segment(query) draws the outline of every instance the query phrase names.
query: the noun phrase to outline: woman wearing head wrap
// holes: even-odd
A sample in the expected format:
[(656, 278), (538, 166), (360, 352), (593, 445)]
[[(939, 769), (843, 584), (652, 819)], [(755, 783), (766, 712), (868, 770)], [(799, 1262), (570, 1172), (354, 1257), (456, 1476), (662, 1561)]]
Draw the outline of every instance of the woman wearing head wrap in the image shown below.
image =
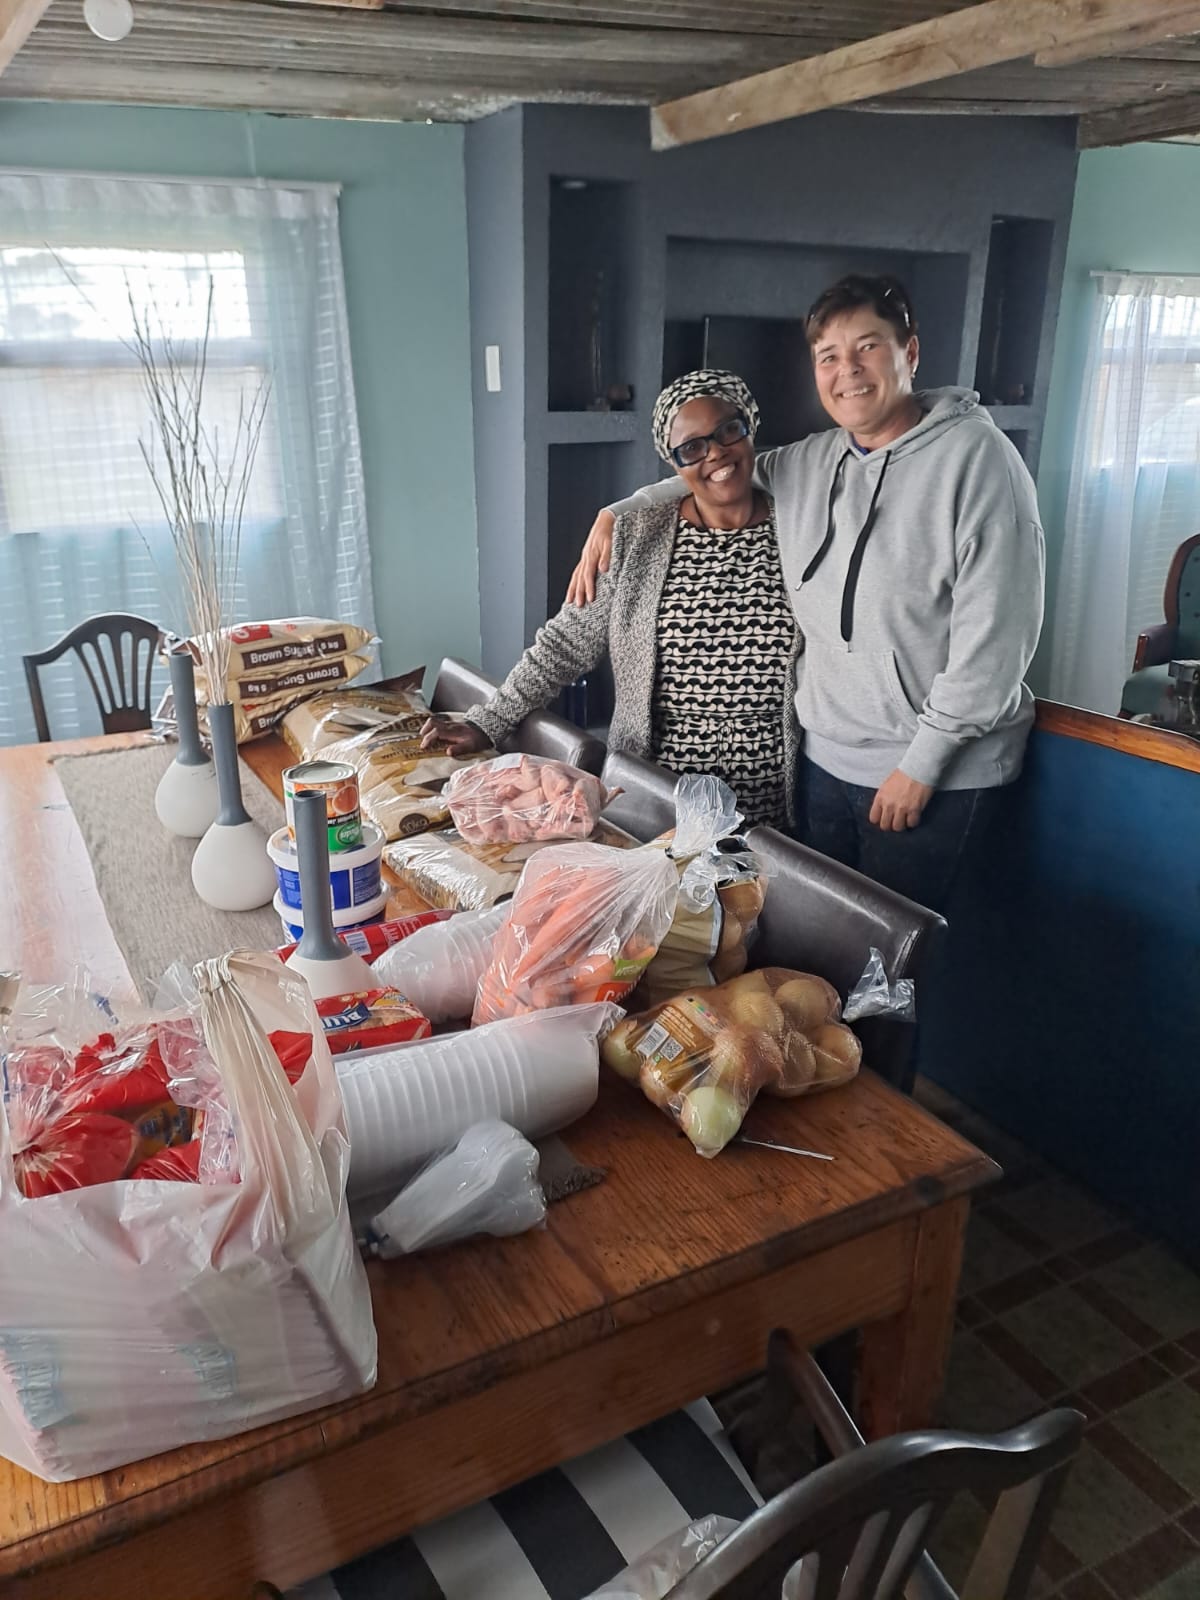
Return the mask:
[[(1034, 483), (1019, 454), (969, 389), (914, 389), (919, 353), (916, 314), (904, 286), (892, 277), (851, 275), (830, 286), (812, 306), (805, 324), (817, 394), (834, 427), (758, 456), (754, 480), (776, 502), (781, 558), (804, 650), (797, 682), (796, 716), (805, 744), (795, 811), (802, 841), (926, 906), (942, 909), (958, 872), (1001, 807), (1004, 788), (1018, 777), (1035, 710), (1025, 677), (1036, 646), (1042, 618), (1044, 543)], [(668, 498), (678, 486), (655, 484), (599, 514), (571, 590), (586, 594), (603, 555), (611, 515)]]
[(690, 373), (665, 388), (653, 408), (654, 446), (681, 478), (682, 498), (665, 505), (637, 508), (616, 519), (610, 568), (598, 585), (596, 604), (583, 610), (568, 604), (546, 624), (491, 700), (466, 712), (467, 726), (430, 723), (426, 729), (464, 751), (494, 743), (608, 656), (616, 692), (609, 747), (650, 757), (675, 772), (712, 772), (731, 784), (748, 821), (781, 824), (788, 819), (797, 750), (793, 709), (796, 627), (781, 572), (771, 500), (752, 484), (758, 408), (745, 383), (733, 373), (708, 370)]

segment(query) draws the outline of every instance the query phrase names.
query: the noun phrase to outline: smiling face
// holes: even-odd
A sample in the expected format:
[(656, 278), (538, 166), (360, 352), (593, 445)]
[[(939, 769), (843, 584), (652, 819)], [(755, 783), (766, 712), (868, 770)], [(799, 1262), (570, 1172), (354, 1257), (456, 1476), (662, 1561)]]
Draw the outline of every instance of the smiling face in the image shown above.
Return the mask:
[[(754, 446), (749, 436), (727, 445), (710, 442), (708, 456), (696, 465), (675, 468), (690, 490), (708, 504), (716, 507), (739, 504), (752, 492), (751, 480), (754, 461)], [(671, 426), (668, 443), (673, 449), (687, 440), (712, 434), (728, 419), (738, 415), (737, 409), (730, 401), (709, 397), (700, 397), (687, 402), (676, 414)]]
[(915, 422), (912, 387), (919, 351), (916, 335), (902, 342), (891, 324), (867, 306), (831, 318), (817, 335), (811, 350), (819, 399), (829, 415), (863, 444), (884, 443), (906, 431)]

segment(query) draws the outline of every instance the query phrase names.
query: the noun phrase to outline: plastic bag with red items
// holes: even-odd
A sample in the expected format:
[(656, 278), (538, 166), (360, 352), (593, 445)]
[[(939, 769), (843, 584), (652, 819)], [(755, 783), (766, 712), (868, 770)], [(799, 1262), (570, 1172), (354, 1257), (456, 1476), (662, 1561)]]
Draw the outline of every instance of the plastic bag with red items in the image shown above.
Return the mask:
[(594, 832), (601, 812), (619, 791), (607, 791), (598, 778), (560, 761), (519, 752), (493, 758), (453, 773), (443, 793), (455, 828), (466, 843), (528, 843), (540, 840), (585, 840)]
[(678, 876), (674, 865), (662, 851), (649, 847), (626, 851), (588, 843), (546, 847), (528, 862), (493, 945), (491, 961), (481, 980), (472, 1020), (476, 1025), (547, 1008), (621, 999), (634, 987), (670, 925), (678, 895)]
[[(103, 1018), (90, 1003), (81, 1008), (72, 1032), (26, 1015), (0, 1016), (0, 1049), (10, 1070), (18, 1053), (31, 1072), (11, 1075), (0, 1109), (0, 1302), (7, 1312), (0, 1334), (0, 1455), (54, 1482), (79, 1478), (193, 1442), (218, 1439), (357, 1394), (375, 1378), (375, 1339), (367, 1281), (353, 1241), (345, 1195), (349, 1145), (340, 1091), (315, 1007), (305, 985), (271, 954), (234, 954), (196, 968), (197, 1012), (150, 1018), (177, 1106), (215, 1081), (228, 1118), (231, 1183), (180, 1182), (203, 1153), (203, 1140), (161, 1149), (134, 1169), (143, 1181), (122, 1179), (27, 1198), (16, 1179), (11, 1118), (71, 1095), (82, 1046), (103, 1031), (119, 1046), (142, 1020)], [(127, 1106), (111, 1109), (136, 1082), (139, 1069), (105, 1075), (106, 1061), (80, 1074), (80, 1083), (102, 1077), (111, 1110), (89, 1114), (131, 1125)], [(267, 1040), (274, 1028), (302, 1034), (312, 1045), (295, 1081), (289, 1082)], [(215, 1122), (209, 1105), (203, 1106), (205, 1134)]]
[[(4, 1033), (2, 1086), (16, 1183), (22, 1195), (31, 1199), (124, 1178), (161, 1151), (191, 1141), (195, 1119), (193, 1109), (175, 1101), (159, 1045), (157, 1024), (152, 1018), (121, 1025), (88, 994), (86, 975), (80, 973), (65, 987), (34, 989), (21, 997), (8, 1018)], [(97, 1032), (97, 1022), (111, 1023)]]

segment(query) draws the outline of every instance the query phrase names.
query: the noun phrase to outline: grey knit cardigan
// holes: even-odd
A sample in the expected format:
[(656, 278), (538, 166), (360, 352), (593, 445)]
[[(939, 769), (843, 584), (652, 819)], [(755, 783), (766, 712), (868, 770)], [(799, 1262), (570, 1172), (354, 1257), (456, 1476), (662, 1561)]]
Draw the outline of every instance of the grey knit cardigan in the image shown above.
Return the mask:
[[(610, 571), (599, 576), (595, 603), (581, 608), (568, 603), (538, 631), (535, 640), (488, 702), (470, 707), (464, 715), (496, 743), (533, 711), (547, 706), (561, 690), (595, 668), (607, 653), (611, 664), (615, 689), (615, 707), (608, 737), (609, 747), (653, 759), (652, 708), (657, 666), (658, 610), (675, 543), (679, 506), (676, 502), (624, 513), (615, 523)], [(794, 793), (799, 744), (794, 698), (798, 636), (780, 707), (783, 730), (789, 822), (793, 820)]]

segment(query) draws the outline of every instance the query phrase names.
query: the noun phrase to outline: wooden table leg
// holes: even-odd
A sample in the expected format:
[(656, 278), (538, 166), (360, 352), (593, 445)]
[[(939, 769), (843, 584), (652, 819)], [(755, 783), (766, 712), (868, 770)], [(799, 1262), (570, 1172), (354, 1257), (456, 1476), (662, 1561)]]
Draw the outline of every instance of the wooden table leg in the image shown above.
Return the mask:
[(899, 1314), (863, 1328), (858, 1415), (865, 1437), (869, 1440), (933, 1424), (951, 1341), (969, 1199), (963, 1197), (930, 1209), (921, 1216), (913, 1259), (911, 1294), (908, 1306)]

